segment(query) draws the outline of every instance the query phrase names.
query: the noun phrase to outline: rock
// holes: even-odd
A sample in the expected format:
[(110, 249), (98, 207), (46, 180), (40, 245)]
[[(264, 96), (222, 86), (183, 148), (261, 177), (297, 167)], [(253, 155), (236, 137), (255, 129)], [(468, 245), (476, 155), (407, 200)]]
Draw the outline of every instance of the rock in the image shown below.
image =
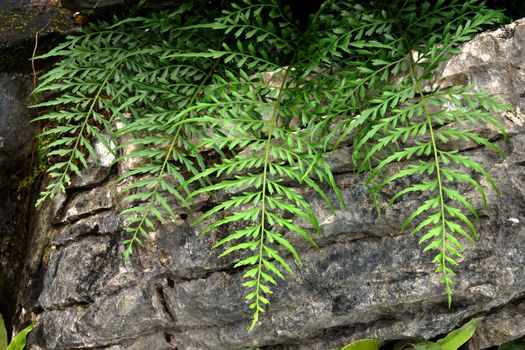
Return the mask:
[(73, 19), (72, 12), (51, 5), (58, 3), (55, 1), (44, 1), (11, 0), (0, 3), (0, 23), (2, 23), (0, 30), (0, 49), (19, 45), (22, 41), (33, 41), (37, 32), (43, 36), (53, 33), (60, 32), (62, 33), (69, 32), (76, 27)]
[(70, 186), (68, 186), (68, 189), (74, 189), (74, 190), (90, 188), (100, 184), (108, 179), (110, 174), (110, 168), (107, 167), (97, 166), (92, 161), (88, 161), (89, 170), (82, 169), (81, 172), (82, 176), (77, 176), (76, 174), (72, 177)]
[(1, 72), (2, 61), (7, 58), (4, 54), (0, 52), (0, 311), (3, 315), (9, 328), (16, 308), (16, 292), (20, 281), (20, 274), (24, 264), (23, 259), (26, 249), (26, 235), (24, 229), (24, 223), (27, 213), (24, 201), (18, 199), (17, 187), (22, 178), (26, 175), (27, 169), (31, 163), (31, 154), (33, 146), (34, 125), (27, 125), (31, 115), (27, 108), (27, 96), (30, 90), (30, 76), (23, 73)]
[[(94, 148), (97, 157), (97, 161), (96, 163), (90, 155), (87, 161), (88, 165), (88, 169), (82, 169), (81, 172), (82, 177), (75, 174), (72, 178), (72, 182), (68, 189), (76, 189), (89, 188), (98, 185), (107, 180), (111, 172), (111, 167), (115, 159), (114, 153), (108, 149), (108, 145), (104, 144), (98, 140), (94, 140)], [(114, 147), (114, 143), (110, 142), (110, 147)]]
[[(244, 270), (232, 268), (239, 256), (218, 259), (219, 252), (210, 249), (226, 232), (216, 232), (200, 237), (202, 226), (189, 225), (201, 212), (181, 213), (178, 222), (160, 224), (128, 262), (122, 259), (122, 240), (129, 237), (121, 229), (118, 212), (121, 205), (111, 181), (104, 181), (89, 189), (80, 187), (67, 193), (56, 219), (50, 214), (40, 216), (33, 232), (37, 246), (44, 240), (47, 248), (29, 253), (31, 262), (40, 261), (45, 272), (37, 302), (20, 299), (21, 307), (36, 313), (36, 325), (29, 338), (29, 349), (84, 349), (88, 348), (127, 349), (231, 350), (257, 347), (266, 349), (313, 350), (336, 349), (359, 338), (377, 338), (385, 341), (442, 336), (474, 317), (486, 315), (477, 337), (481, 349), (524, 336), (525, 252), (525, 130), (523, 122), (525, 67), (525, 19), (499, 31), (483, 34), (464, 46), (464, 53), (446, 63), (437, 81), (460, 82), (465, 80), (500, 96), (514, 107), (503, 118), (510, 135), (508, 145), (486, 130), (508, 156), (504, 159), (483, 148), (464, 145), (462, 152), (477, 160), (491, 173), (501, 192), (500, 196), (487, 188), (489, 205), (484, 209), (474, 190), (466, 190), (465, 196), (474, 199), (480, 214), (479, 242), (467, 244), (458, 272), (460, 278), (455, 285), (452, 307), (448, 307), (447, 298), (431, 263), (431, 253), (422, 253), (416, 237), (401, 233), (402, 219), (418, 205), (415, 198), (380, 207), (381, 219), (377, 217), (374, 203), (363, 184), (363, 177), (352, 172), (350, 149), (339, 149), (330, 163), (337, 172), (336, 179), (349, 205), (330, 212), (316, 194), (304, 188), (297, 189), (310, 203), (318, 216), (322, 231), (315, 249), (296, 236), (290, 238), (300, 253), (304, 265), (295, 267), (297, 274), (281, 281), (271, 297), (270, 307), (252, 333), (247, 333), (251, 315), (244, 299), (245, 290), (240, 286)], [(384, 188), (385, 198), (397, 190), (392, 186)]]
[(0, 174), (0, 178), (5, 176), (12, 178), (18, 176), (26, 168), (25, 163), (32, 150), (32, 140), (35, 130), (35, 124), (29, 124), (31, 116), (27, 107), (27, 97), (30, 91), (30, 79), (28, 75), (17, 73), (4, 73), (0, 72), (0, 167), (4, 169)]
[[(482, 347), (497, 344), (493, 341), (522, 335), (524, 330), (517, 321), (511, 334), (508, 327), (495, 327), (492, 322), (511, 318), (508, 313), (494, 312), (500, 307), (519, 301), (524, 292), (525, 280), (523, 274), (525, 234), (525, 194), (518, 179), (525, 177), (524, 159), (525, 133), (511, 138), (507, 160), (489, 159), (495, 180), (501, 186), (502, 196), (494, 199), (489, 213), (480, 223), (480, 242), (468, 246), (463, 260), (453, 306), (448, 310), (445, 296), (426, 254), (421, 254), (416, 240), (407, 235), (400, 235), (399, 211), (407, 211), (406, 203), (395, 204), (379, 221), (374, 217), (374, 207), (354, 174), (342, 174), (336, 178), (347, 196), (358, 200), (346, 210), (339, 210), (334, 214), (326, 210), (318, 212), (323, 229), (318, 250), (301, 247), (303, 266), (296, 277), (283, 282), (272, 298), (271, 308), (258, 327), (249, 335), (246, 330), (250, 316), (242, 302), (244, 291), (239, 287), (242, 271), (230, 270), (232, 261), (216, 258), (216, 253), (207, 249), (216, 238), (195, 236), (198, 228), (191, 229), (184, 223), (162, 226), (143, 249), (133, 256), (129, 263), (124, 263), (119, 252), (120, 236), (110, 233), (115, 227), (107, 229), (109, 236), (91, 232), (95, 221), (102, 226), (105, 217), (97, 214), (78, 221), (68, 232), (76, 238), (57, 247), (51, 253), (40, 303), (42, 309), (34, 336), (41, 349), (77, 349), (94, 346), (122, 347), (126, 344), (138, 344), (137, 334), (146, 337), (165, 332), (180, 349), (240, 349), (251, 346), (266, 346), (270, 350), (286, 345), (288, 349), (329, 349), (361, 337), (373, 337), (385, 340), (416, 337), (430, 338), (446, 333), (470, 317), (488, 314), (485, 328), (492, 330)], [(125, 302), (126, 312), (115, 312), (116, 305)], [(157, 348), (171, 348), (172, 344), (167, 342)], [(132, 325), (133, 333), (122, 325)]]
[(479, 90), (484, 89), (501, 97), (503, 101), (523, 110), (525, 106), (525, 19), (521, 19), (495, 31), (479, 34), (476, 39), (465, 44), (461, 54), (450, 59), (443, 67), (440, 77), (435, 78), (442, 83), (452, 80), (461, 75), (463, 81), (474, 86)]
[(73, 222), (83, 217), (111, 209), (113, 205), (113, 200), (115, 196), (114, 186), (103, 186), (92, 189), (86, 192), (80, 192), (68, 203), (66, 205), (64, 209), (64, 213), (58, 222), (64, 223), (65, 222)]
[(70, 225), (64, 226), (54, 238), (52, 243), (55, 247), (77, 241), (84, 235), (100, 235), (113, 233), (118, 231), (122, 226), (119, 218), (112, 214), (96, 214), (83, 219), (81, 219)]
[[(58, 230), (54, 228), (49, 230), (49, 219), (54, 222), (63, 212), (64, 203), (71, 201), (71, 197), (59, 194), (56, 199), (61, 199), (54, 204), (41, 206), (38, 211), (33, 211), (32, 183), (19, 194), (17, 187), (24, 178), (29, 175), (37, 159), (33, 159), (33, 155), (36, 150), (34, 139), (36, 125), (29, 122), (35, 115), (35, 111), (28, 107), (35, 102), (29, 95), (33, 86), (34, 79), (31, 73), (34, 67), (40, 75), (39, 69), (50, 65), (52, 60), (36, 61), (33, 68), (31, 60), (34, 52), (38, 55), (51, 49), (65, 35), (77, 30), (79, 25), (74, 19), (72, 11), (63, 7), (59, 0), (1, 0), (0, 5), (0, 312), (4, 317), (10, 333), (12, 322), (17, 307), (16, 302), (17, 294), (24, 298), (28, 309), (19, 310), (22, 317), (30, 317), (28, 310), (37, 307), (38, 292), (41, 284), (45, 265), (49, 256), (52, 237)], [(105, 181), (111, 172), (109, 166), (89, 173), (90, 177), (86, 177), (73, 184), (71, 193), (91, 187)], [(124, 1), (95, 1), (97, 10), (91, 17), (100, 17), (109, 15), (124, 8), (113, 5)], [(112, 158), (99, 146), (95, 146), (98, 152), (104, 155), (102, 164), (106, 167)], [(67, 220), (77, 220), (81, 218), (74, 211), (69, 211)], [(30, 277), (22, 282), (21, 274), (24, 263)], [(29, 222), (28, 217), (33, 217), (32, 227)], [(84, 205), (80, 210), (91, 210)], [(92, 198), (93, 207), (96, 203), (96, 198)], [(22, 283), (26, 289), (19, 290)]]
[[(145, 289), (141, 286), (129, 288), (123, 291), (100, 296), (90, 303), (73, 304), (61, 310), (52, 310), (41, 317), (40, 321), (42, 328), (34, 333), (43, 332), (47, 334), (56, 334), (53, 338), (35, 336), (39, 340), (45, 340), (45, 344), (38, 344), (44, 349), (52, 349), (59, 348), (72, 349), (82, 347), (95, 347), (101, 343), (112, 345), (143, 335), (148, 335), (163, 327), (168, 323), (160, 305), (161, 301), (155, 288)], [(108, 313), (103, 317), (99, 316)]]
[[(116, 256), (119, 256), (118, 251), (119, 242), (116, 237), (95, 236), (86, 238), (80, 242), (74, 242), (60, 249), (60, 254), (51, 254), (46, 280), (52, 282), (40, 297), (40, 304), (46, 308), (62, 308), (71, 305), (92, 303), (96, 295), (112, 294), (125, 286), (134, 285), (133, 274), (126, 271), (122, 260), (112, 259)], [(84, 246), (86, 242), (91, 242), (89, 247)], [(71, 285), (71, 281), (75, 281), (75, 285)]]
[(477, 331), (477, 336), (475, 340), (479, 349), (483, 349), (491, 346), (494, 344), (502, 344), (523, 337), (523, 329), (525, 329), (525, 301), (518, 301), (505, 306), (500, 310), (496, 311), (486, 318)]

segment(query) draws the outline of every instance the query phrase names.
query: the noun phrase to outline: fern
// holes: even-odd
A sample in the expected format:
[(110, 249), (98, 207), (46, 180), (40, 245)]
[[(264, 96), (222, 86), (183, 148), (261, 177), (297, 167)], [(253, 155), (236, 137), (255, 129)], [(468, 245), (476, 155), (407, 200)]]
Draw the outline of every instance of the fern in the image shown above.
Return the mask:
[[(205, 170), (204, 159), (193, 140), (203, 138), (206, 130), (194, 122), (188, 124), (185, 120), (193, 118), (199, 109), (199, 104), (207, 100), (203, 88), (217, 79), (214, 75), (218, 62), (211, 57), (186, 58), (173, 61), (170, 56), (177, 55), (182, 50), (198, 49), (199, 45), (210, 48), (218, 42), (214, 38), (206, 39), (205, 27), (199, 30), (197, 24), (204, 19), (186, 14), (190, 6), (169, 17), (173, 22), (164, 21), (160, 27), (155, 19), (144, 19), (141, 23), (144, 30), (157, 26), (160, 31), (166, 33), (171, 42), (175, 41), (180, 44), (174, 47), (168, 41), (164, 47), (155, 47), (153, 52), (162, 56), (160, 64), (150, 64), (153, 69), (146, 69), (135, 82), (134, 88), (143, 92), (143, 96), (149, 96), (151, 103), (141, 115), (135, 118), (119, 131), (118, 135), (132, 135), (131, 139), (121, 144), (119, 148), (124, 149), (134, 148), (132, 152), (125, 152), (120, 159), (139, 158), (140, 165), (125, 172), (117, 181), (122, 182), (131, 178), (136, 179), (127, 182), (123, 189), (126, 194), (125, 201), (133, 204), (121, 213), (127, 217), (128, 226), (124, 229), (132, 236), (123, 242), (127, 246), (124, 255), (127, 260), (133, 251), (134, 245), (142, 245), (142, 238), (147, 237), (148, 231), (154, 229), (154, 219), (164, 223), (167, 217), (176, 220), (176, 215), (172, 208), (172, 200), (185, 204), (184, 197), (190, 193), (190, 189), (185, 185), (185, 173), (196, 175)], [(154, 75), (161, 75), (158, 79)]]
[[(65, 192), (65, 187), (71, 183), (70, 173), (81, 176), (79, 164), (87, 168), (87, 159), (90, 155), (95, 161), (99, 160), (91, 144), (94, 137), (108, 145), (104, 136), (104, 130), (109, 130), (115, 107), (109, 103), (104, 97), (107, 92), (114, 92), (110, 83), (121, 64), (129, 57), (129, 53), (115, 52), (113, 56), (107, 57), (102, 53), (97, 55), (95, 51), (99, 44), (99, 40), (92, 40), (92, 35), (88, 32), (84, 38), (73, 38), (74, 50), (69, 46), (73, 43), (66, 42), (40, 58), (55, 57), (66, 57), (62, 62), (62, 66), (51, 71), (42, 77), (43, 81), (32, 93), (36, 94), (51, 91), (60, 90), (62, 94), (49, 101), (40, 103), (34, 106), (48, 108), (59, 104), (63, 109), (45, 114), (34, 121), (46, 120), (48, 124), (38, 137), (47, 140), (42, 148), (48, 157), (54, 157), (54, 162), (47, 170), (51, 180), (37, 202), (37, 206), (48, 198), (53, 198), (58, 191)], [(84, 66), (89, 60), (93, 60), (94, 65)]]
[[(283, 258), (279, 246), (287, 251), (297, 263), (302, 264), (299, 255), (287, 237), (287, 232), (295, 233), (316, 246), (310, 234), (289, 217), (300, 218), (308, 222), (319, 232), (319, 224), (308, 202), (293, 188), (294, 184), (305, 184), (317, 192), (331, 205), (327, 195), (317, 182), (303, 175), (307, 172), (313, 172), (319, 180), (327, 183), (338, 193), (337, 187), (319, 146), (308, 134), (299, 132), (321, 118), (313, 106), (310, 110), (309, 117), (298, 115), (294, 105), (298, 87), (306, 83), (305, 75), (293, 74), (305, 70), (300, 64), (301, 47), (295, 44), (301, 35), (289, 15), (283, 14), (277, 2), (255, 4), (246, 0), (243, 5), (236, 4), (211, 26), (216, 30), (226, 29), (226, 34), (233, 33), (237, 41), (235, 48), (225, 44), (222, 51), (213, 51), (215, 56), (235, 61), (238, 69), (238, 75), (244, 79), (239, 83), (236, 76), (228, 76), (236, 80), (224, 84), (220, 88), (212, 87), (217, 104), (213, 111), (213, 122), (229, 132), (203, 140), (206, 147), (226, 148), (235, 155), (190, 179), (189, 184), (204, 177), (216, 176), (219, 182), (201, 188), (191, 194), (190, 198), (201, 193), (224, 191), (234, 194), (201, 216), (195, 224), (221, 212), (226, 212), (226, 216), (207, 227), (203, 233), (240, 221), (244, 223), (239, 229), (228, 230), (227, 235), (213, 247), (227, 246), (221, 257), (236, 252), (242, 254), (235, 267), (249, 267), (243, 275), (246, 280), (242, 285), (250, 290), (246, 296), (253, 311), (253, 320), (249, 330), (253, 329), (269, 301), (272, 286), (277, 284), (276, 279), (284, 279), (283, 271), (294, 274), (289, 263)], [(279, 19), (279, 29), (270, 21), (265, 26), (260, 14), (266, 12), (270, 18)], [(254, 37), (265, 44), (256, 51), (252, 43), (242, 43)], [(264, 71), (273, 71), (272, 82), (264, 78)], [(272, 51), (280, 52), (278, 56), (273, 56)], [(252, 72), (253, 67), (261, 72)]]
[[(312, 18), (309, 28), (302, 33), (289, 11), (276, 0), (245, 0), (227, 5), (221, 13), (202, 0), (187, 4), (171, 13), (154, 14), (91, 26), (42, 57), (60, 57), (58, 66), (45, 75), (34, 93), (59, 93), (36, 106), (48, 109), (48, 113), (35, 119), (46, 123), (40, 137), (51, 163), (47, 171), (50, 178), (36, 205), (68, 189), (72, 174), (80, 176), (89, 159), (98, 160), (91, 142), (98, 140), (114, 153), (120, 169), (118, 181), (125, 204), (122, 214), (126, 221), (125, 259), (161, 222), (177, 219), (179, 212), (196, 205), (197, 196), (214, 193), (212, 206), (193, 224), (208, 223), (201, 234), (215, 233), (221, 236), (213, 248), (221, 248), (220, 258), (229, 256), (242, 271), (252, 316), (251, 331), (267, 307), (278, 280), (294, 274), (293, 263), (301, 264), (300, 254), (294, 246), (293, 234), (316, 246), (313, 234), (321, 232), (315, 213), (297, 187), (309, 187), (333, 209), (330, 192), (334, 193), (339, 205), (345, 204), (327, 161), (328, 152), (343, 143), (353, 146), (353, 162), (359, 171), (366, 172), (374, 201), (379, 204), (382, 187), (406, 177), (416, 180), (392, 196), (391, 204), (406, 195), (422, 194), (422, 203), (406, 219), (402, 228), (421, 235), (424, 251), (435, 250), (434, 261), (451, 303), (453, 277), (463, 249), (460, 237), (470, 240), (478, 238), (473, 220), (478, 217), (474, 206), (457, 188), (459, 183), (475, 188), (485, 201), (484, 189), (476, 173), (496, 186), (481, 165), (450, 147), (453, 141), (462, 140), (489, 147), (501, 154), (496, 144), (468, 130), (470, 124), (487, 123), (503, 131), (494, 114), (505, 107), (496, 98), (468, 87), (439, 88), (431, 84), (436, 68), (484, 26), (501, 21), (500, 12), (488, 10), (479, 1), (393, 2), (372, 1), (365, 5), (352, 1), (326, 1)], [(400, 170), (392, 174), (393, 163), (400, 163)]]
[[(454, 188), (461, 181), (475, 187), (485, 199), (484, 189), (467, 169), (481, 174), (497, 190), (489, 174), (476, 162), (454, 150), (447, 150), (447, 145), (456, 140), (463, 140), (490, 147), (503, 156), (499, 148), (488, 140), (466, 130), (465, 123), (477, 124), (482, 123), (490, 124), (504, 133), (502, 126), (491, 114), (507, 107), (485, 93), (477, 93), (468, 87), (436, 88), (428, 93), (423, 90), (424, 81), (432, 78), (432, 74), (446, 58), (457, 51), (457, 46), (467, 40), (483, 26), (492, 24), (502, 19), (498, 12), (487, 10), (474, 1), (450, 2), (438, 1), (433, 6), (428, 3), (419, 8), (407, 3), (399, 12), (401, 16), (393, 16), (398, 7), (373, 9), (373, 2), (360, 22), (351, 23), (343, 32), (348, 33), (346, 46), (364, 48), (357, 57), (350, 58), (349, 66), (357, 68), (350, 87), (359, 93), (359, 103), (364, 105), (357, 117), (341, 121), (348, 126), (342, 137), (357, 130), (357, 136), (354, 141), (354, 160), (361, 172), (370, 170), (369, 177), (373, 192), (377, 193), (388, 184), (406, 177), (418, 176), (423, 181), (402, 189), (391, 198), (390, 203), (408, 194), (417, 193), (427, 199), (405, 220), (402, 230), (412, 226), (411, 234), (421, 233), (420, 244), (425, 243), (424, 252), (431, 250), (437, 251), (433, 259), (451, 304), (453, 277), (464, 246), (458, 238), (477, 239), (477, 232), (468, 214), (477, 219), (477, 212), (467, 198)], [(410, 163), (393, 175), (385, 171), (390, 164), (420, 158), (416, 164)], [(379, 81), (384, 81), (379, 91), (374, 91)], [(376, 41), (378, 34), (384, 37), (382, 41)], [(351, 94), (350, 99), (356, 105), (356, 98)], [(431, 113), (431, 106), (440, 110)], [(400, 17), (407, 22), (399, 22)]]

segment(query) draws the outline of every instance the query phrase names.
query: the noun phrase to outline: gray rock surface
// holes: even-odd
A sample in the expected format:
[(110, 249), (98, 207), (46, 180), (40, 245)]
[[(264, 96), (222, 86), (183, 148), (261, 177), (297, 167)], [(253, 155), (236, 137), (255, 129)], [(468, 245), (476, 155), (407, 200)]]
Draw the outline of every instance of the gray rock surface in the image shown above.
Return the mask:
[(383, 208), (381, 219), (376, 218), (375, 209), (360, 176), (350, 172), (348, 149), (339, 150), (332, 162), (339, 172), (336, 178), (348, 203), (348, 208), (330, 212), (316, 195), (305, 190), (304, 195), (313, 205), (322, 227), (318, 250), (296, 240), (304, 264), (295, 275), (275, 289), (268, 311), (251, 334), (246, 332), (251, 315), (244, 302), (244, 290), (239, 286), (243, 271), (231, 269), (236, 258), (217, 259), (218, 252), (208, 249), (218, 239), (214, 235), (198, 236), (201, 227), (188, 225), (200, 212), (183, 213), (177, 223), (162, 225), (146, 242), (145, 246), (128, 261), (122, 260), (122, 226), (117, 216), (119, 203), (112, 182), (103, 181), (77, 188), (66, 197), (39, 212), (32, 234), (36, 241), (31, 250), (28, 269), (30, 285), (21, 299), (22, 319), (32, 312), (38, 321), (29, 341), (29, 349), (129, 349), (228, 350), (260, 347), (269, 350), (322, 350), (335, 349), (353, 340), (368, 337), (389, 340), (408, 338), (432, 338), (450, 331), (475, 316), (486, 315), (480, 329), (477, 342), (484, 348), (524, 336), (525, 266), (525, 41), (525, 19), (496, 32), (482, 34), (465, 46), (463, 55), (451, 59), (436, 82), (451, 84), (458, 75), (479, 87), (500, 95), (515, 108), (501, 117), (509, 133), (509, 144), (498, 141), (507, 156), (504, 160), (483, 148), (464, 147), (464, 152), (480, 161), (491, 173), (501, 192), (500, 197), (488, 190), (489, 204), (485, 210), (480, 204), (479, 242), (467, 245), (461, 264), (452, 307), (448, 309), (446, 296), (430, 262), (430, 254), (422, 253), (416, 238), (400, 233), (402, 217), (418, 203), (408, 200)]
[[(8, 0), (0, 2), (0, 42), (0, 49), (17, 46), (24, 41), (33, 41), (37, 33), (42, 36), (52, 33), (61, 32), (67, 32), (76, 27), (73, 19), (72, 12), (58, 6), (61, 1), (51, 0)], [(19, 62), (19, 64), (24, 64), (27, 62)]]
[(0, 174), (0, 178), (5, 176), (10, 177), (15, 176), (21, 172), (24, 168), (23, 163), (32, 151), (32, 139), (35, 129), (35, 125), (29, 124), (31, 114), (28, 108), (29, 102), (27, 97), (30, 92), (31, 86), (31, 80), (28, 75), (19, 73), (4, 73), (0, 72), (0, 168), (4, 170)]

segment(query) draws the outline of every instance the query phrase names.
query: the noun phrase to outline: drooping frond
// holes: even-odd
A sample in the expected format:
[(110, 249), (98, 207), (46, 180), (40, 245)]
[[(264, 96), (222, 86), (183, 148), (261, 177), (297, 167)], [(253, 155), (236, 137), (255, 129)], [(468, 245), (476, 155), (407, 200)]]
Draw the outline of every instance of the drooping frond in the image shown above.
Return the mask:
[[(485, 198), (484, 190), (471, 172), (477, 172), (496, 188), (489, 174), (477, 163), (447, 146), (454, 141), (461, 140), (488, 147), (502, 154), (498, 147), (486, 139), (468, 130), (469, 125), (490, 124), (505, 133), (493, 114), (507, 107), (493, 97), (466, 87), (456, 87), (441, 89), (437, 86), (430, 86), (434, 71), (451, 55), (458, 52), (458, 45), (470, 39), (484, 25), (492, 24), (502, 19), (499, 12), (486, 9), (476, 1), (439, 1), (416, 6), (416, 2), (404, 2), (405, 6), (399, 9), (396, 5), (379, 7), (373, 2), (367, 7), (358, 6), (363, 16), (350, 20), (341, 29), (333, 29), (343, 33), (339, 40), (345, 44), (333, 54), (340, 57), (350, 71), (344, 89), (353, 92), (339, 99), (343, 104), (353, 106), (358, 112), (356, 117), (343, 118), (339, 121), (346, 129), (339, 137), (338, 142), (353, 133), (353, 160), (360, 171), (369, 172), (369, 181), (373, 193), (377, 193), (387, 184), (409, 176), (420, 181), (399, 190), (391, 199), (391, 203), (408, 194), (416, 193), (423, 198), (420, 206), (408, 216), (403, 225), (403, 230), (412, 227), (412, 234), (423, 233), (419, 242), (427, 244), (422, 251), (435, 250), (434, 262), (451, 303), (453, 278), (463, 246), (459, 238), (478, 239), (472, 217), (477, 218), (477, 214), (469, 200), (455, 188), (460, 181), (474, 187)], [(400, 161), (408, 164), (392, 175), (388, 170), (389, 166)], [(339, 11), (340, 3), (333, 5), (334, 11)]]
[[(206, 147), (227, 148), (233, 155), (188, 181), (193, 182), (205, 177), (213, 178), (214, 183), (194, 191), (190, 196), (217, 191), (233, 194), (202, 215), (196, 223), (224, 211), (224, 217), (207, 226), (203, 234), (218, 228), (227, 231), (226, 236), (213, 247), (226, 247), (221, 257), (236, 252), (242, 257), (234, 266), (246, 268), (244, 286), (250, 290), (246, 296), (253, 311), (253, 320), (249, 330), (253, 329), (269, 301), (269, 296), (278, 279), (284, 279), (284, 272), (293, 273), (290, 263), (283, 257), (281, 247), (300, 265), (301, 261), (298, 253), (289, 241), (288, 234), (294, 233), (304, 238), (315, 246), (311, 233), (299, 226), (292, 218), (303, 220), (319, 231), (317, 220), (309, 204), (294, 188), (298, 184), (308, 185), (331, 205), (327, 195), (317, 181), (325, 182), (338, 191), (319, 144), (304, 130), (312, 123), (321, 119), (321, 115), (307, 114), (318, 110), (313, 106), (304, 105), (299, 109), (296, 105), (303, 95), (295, 96), (308, 82), (307, 77), (294, 73), (304, 68), (297, 64), (298, 53), (302, 48), (295, 44), (301, 35), (289, 18), (284, 16), (276, 2), (256, 5), (246, 0), (243, 7), (236, 5), (221, 18), (215, 28), (227, 28), (226, 33), (234, 33), (235, 48), (225, 45), (222, 52), (225, 62), (235, 59), (242, 82), (238, 83), (238, 77), (230, 76), (222, 85), (212, 86), (210, 91), (218, 103), (210, 113), (218, 130), (223, 130), (222, 134), (215, 134), (202, 142)], [(271, 18), (280, 20), (279, 30), (272, 24), (264, 28), (260, 14), (266, 11)], [(251, 43), (244, 44), (255, 36), (261, 42), (263, 48), (256, 51)], [(312, 174), (316, 181), (309, 177), (307, 173)], [(243, 13), (241, 21), (236, 17)], [(254, 71), (255, 66), (263, 71)]]

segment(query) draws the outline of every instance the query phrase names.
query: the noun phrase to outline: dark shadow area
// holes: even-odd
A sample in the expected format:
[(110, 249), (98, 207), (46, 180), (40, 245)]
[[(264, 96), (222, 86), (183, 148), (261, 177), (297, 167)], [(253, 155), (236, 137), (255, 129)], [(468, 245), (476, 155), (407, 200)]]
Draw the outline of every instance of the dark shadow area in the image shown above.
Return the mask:
[[(289, 6), (294, 16), (301, 24), (301, 28), (305, 29), (308, 24), (309, 16), (317, 11), (324, 1), (318, 0), (282, 0), (283, 6)], [(506, 15), (508, 17), (513, 21), (525, 17), (525, 2), (522, 0), (489, 0), (485, 2), (489, 8), (496, 9), (502, 9)], [(370, 1), (362, 1), (363, 4), (368, 4)], [(392, 1), (384, 2), (390, 4)], [(422, 3), (427, 1), (420, 1)], [(381, 1), (377, 2), (381, 4)]]
[(516, 20), (525, 17), (525, 2), (522, 0), (488, 0), (486, 2), (488, 7), (495, 9), (504, 9), (506, 15), (513, 20)]

